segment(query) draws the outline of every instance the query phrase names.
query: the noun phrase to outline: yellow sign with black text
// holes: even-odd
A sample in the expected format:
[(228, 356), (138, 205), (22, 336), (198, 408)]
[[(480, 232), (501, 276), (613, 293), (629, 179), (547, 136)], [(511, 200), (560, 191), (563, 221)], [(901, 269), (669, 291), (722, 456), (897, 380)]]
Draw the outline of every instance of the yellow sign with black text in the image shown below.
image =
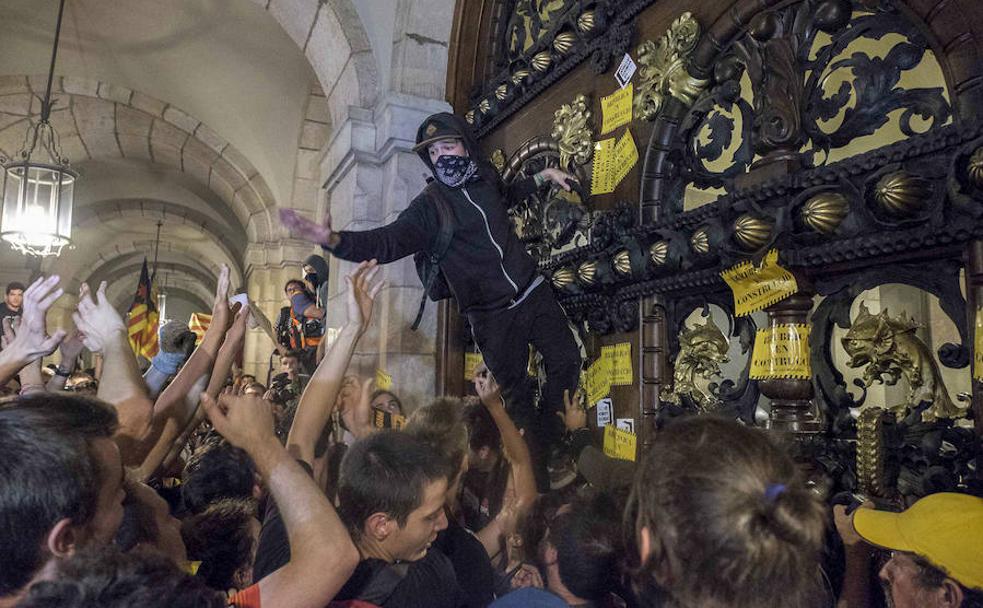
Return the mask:
[(633, 370), (631, 350), (631, 342), (626, 342), (613, 345), (603, 346), (601, 350), (601, 357), (608, 360), (607, 364), (610, 380), (610, 385), (615, 386), (631, 385), (633, 382)]
[(784, 324), (758, 330), (755, 339), (749, 377), (753, 379), (811, 379), (811, 370), (809, 340), (810, 326), (802, 324)]
[(635, 434), (619, 428), (615, 425), (609, 423), (604, 429), (603, 451), (607, 456), (618, 459), (630, 461), (634, 462), (636, 459), (637, 443), (637, 437)]
[(628, 84), (627, 86), (601, 99), (602, 121), (602, 125), (601, 134), (607, 134), (622, 126), (630, 123), (632, 118), (633, 106), (633, 84)]
[(473, 381), (476, 368), (483, 362), (483, 356), (479, 353), (465, 353), (464, 380)]
[(721, 276), (730, 287), (733, 293), (736, 316), (745, 316), (770, 306), (795, 294), (798, 288), (794, 275), (778, 264), (778, 249), (768, 251), (760, 267), (749, 260), (722, 272)]

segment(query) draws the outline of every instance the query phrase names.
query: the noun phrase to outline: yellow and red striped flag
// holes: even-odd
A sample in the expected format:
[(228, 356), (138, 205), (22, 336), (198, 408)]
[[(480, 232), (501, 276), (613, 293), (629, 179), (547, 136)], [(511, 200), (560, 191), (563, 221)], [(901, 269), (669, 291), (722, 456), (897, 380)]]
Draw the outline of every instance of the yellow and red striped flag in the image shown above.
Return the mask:
[(200, 344), (210, 324), (212, 317), (210, 314), (196, 312), (191, 315), (189, 322), (189, 328), (196, 336), (196, 345)]
[(129, 342), (135, 354), (149, 359), (156, 355), (159, 349), (158, 340), (158, 314), (155, 295), (153, 291), (146, 258), (143, 263), (139, 282), (133, 302), (128, 312), (127, 322)]

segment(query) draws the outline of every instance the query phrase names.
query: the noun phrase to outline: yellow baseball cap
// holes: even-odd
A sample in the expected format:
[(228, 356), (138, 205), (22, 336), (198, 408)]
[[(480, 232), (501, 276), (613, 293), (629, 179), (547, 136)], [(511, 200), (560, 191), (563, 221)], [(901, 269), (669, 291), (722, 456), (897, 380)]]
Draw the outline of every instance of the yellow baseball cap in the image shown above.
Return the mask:
[(902, 513), (897, 513), (861, 508), (854, 515), (854, 526), (859, 535), (872, 544), (885, 548), (919, 555), (966, 587), (983, 589), (983, 499), (956, 493), (938, 493), (923, 497)]

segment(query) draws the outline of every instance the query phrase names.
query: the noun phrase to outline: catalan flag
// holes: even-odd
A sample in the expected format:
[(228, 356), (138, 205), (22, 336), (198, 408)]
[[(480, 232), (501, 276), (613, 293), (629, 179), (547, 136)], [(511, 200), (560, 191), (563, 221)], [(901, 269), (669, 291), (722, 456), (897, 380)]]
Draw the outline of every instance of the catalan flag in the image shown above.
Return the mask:
[(128, 334), (131, 347), (137, 355), (150, 359), (158, 353), (158, 314), (155, 295), (153, 289), (146, 258), (143, 263), (139, 282), (133, 302), (128, 313)]
[(196, 336), (196, 344), (200, 344), (210, 324), (212, 318), (211, 314), (196, 312), (191, 315), (189, 322), (189, 328)]

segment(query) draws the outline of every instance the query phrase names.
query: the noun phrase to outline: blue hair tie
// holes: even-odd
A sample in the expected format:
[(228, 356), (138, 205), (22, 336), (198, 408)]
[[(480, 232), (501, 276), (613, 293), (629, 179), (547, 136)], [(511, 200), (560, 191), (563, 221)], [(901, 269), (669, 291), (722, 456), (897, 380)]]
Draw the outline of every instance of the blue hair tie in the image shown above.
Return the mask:
[(787, 489), (785, 484), (776, 483), (766, 485), (765, 496), (766, 500), (770, 503), (775, 502), (780, 495)]

